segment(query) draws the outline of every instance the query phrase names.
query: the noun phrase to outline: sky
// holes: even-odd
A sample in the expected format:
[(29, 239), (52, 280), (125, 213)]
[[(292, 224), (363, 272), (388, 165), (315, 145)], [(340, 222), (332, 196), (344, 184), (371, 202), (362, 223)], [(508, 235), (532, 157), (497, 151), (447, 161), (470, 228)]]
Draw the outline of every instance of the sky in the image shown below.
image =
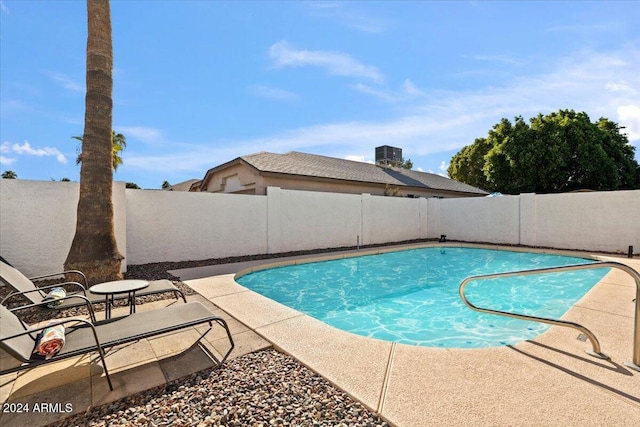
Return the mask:
[[(159, 189), (164, 181), (174, 184), (194, 178), (202, 179), (207, 170), (238, 157), (264, 151), (279, 153), (294, 151), (372, 162), (376, 145), (402, 147), (404, 159), (411, 159), (416, 170), (446, 175), (451, 156), (486, 133), (503, 118), (532, 117), (566, 108), (586, 112), (593, 122), (604, 116), (620, 124), (634, 147), (640, 146), (640, 1), (441, 1), (308, 1), (111, 1), (114, 58), (113, 129), (126, 136), (127, 146), (114, 180), (137, 183), (142, 188)], [(0, 0), (0, 171), (13, 170), (19, 179), (79, 181), (76, 136), (83, 135), (87, 23), (85, 1), (58, 1)]]

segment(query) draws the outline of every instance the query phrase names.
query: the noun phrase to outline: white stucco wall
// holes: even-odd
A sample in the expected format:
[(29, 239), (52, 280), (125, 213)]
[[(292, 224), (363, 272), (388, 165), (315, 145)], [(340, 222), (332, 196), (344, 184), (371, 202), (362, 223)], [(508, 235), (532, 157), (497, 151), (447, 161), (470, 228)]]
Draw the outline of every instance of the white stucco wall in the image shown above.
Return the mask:
[[(118, 246), (125, 259), (124, 265), (168, 261), (179, 261), (352, 246), (369, 244), (438, 237), (445, 233), (449, 240), (500, 243), (626, 253), (629, 244), (640, 253), (640, 190), (630, 191), (510, 196), (487, 198), (415, 199), (288, 190), (270, 187), (266, 196), (239, 195), (124, 189), (124, 183), (114, 183), (115, 228)], [(61, 270), (75, 232), (78, 183), (73, 183), (0, 179), (0, 254), (26, 274), (35, 275)]]
[(443, 199), (428, 199), (428, 206), (429, 217), (428, 222), (429, 238), (436, 238), (443, 234), (449, 239), (458, 240), (512, 244), (517, 244), (519, 239), (519, 196)]
[(426, 223), (426, 203), (420, 203), (427, 199), (397, 198), (393, 197), (373, 196), (364, 193), (362, 197), (363, 238), (361, 240), (361, 244), (376, 244), (388, 242), (411, 240), (420, 238)]
[[(1, 179), (0, 184), (0, 253), (4, 258), (27, 276), (33, 276), (61, 271), (69, 251), (75, 232), (79, 186), (78, 182), (64, 182), (17, 180)], [(115, 181), (113, 192), (115, 233), (119, 250), (126, 260), (127, 252), (125, 205), (125, 183)], [(126, 271), (126, 263), (123, 263), (123, 271)]]
[(588, 250), (626, 253), (629, 245), (634, 246), (634, 253), (640, 252), (640, 190), (626, 191), (572, 193), (538, 195), (534, 194), (524, 194), (517, 196), (447, 199), (428, 199), (429, 226), (429, 238), (435, 238), (445, 233), (449, 239), (478, 242), (517, 244), (568, 249), (584, 249)]
[(287, 190), (270, 187), (267, 192), (270, 206), (268, 224), (270, 230), (269, 237), (269, 249), (271, 253), (313, 249), (352, 246), (356, 246), (357, 238), (361, 233), (361, 195)]
[(526, 214), (533, 220), (528, 225), (531, 229), (528, 234), (528, 239), (522, 243), (533, 246), (561, 247), (571, 249), (585, 249), (627, 253), (629, 245), (633, 246), (636, 253), (640, 252), (640, 190), (634, 191), (596, 192), (536, 195), (534, 204), (527, 207), (535, 212)]
[(126, 193), (127, 199), (127, 232), (131, 233), (128, 239), (130, 257), (128, 264), (141, 264), (154, 262), (198, 260), (252, 254), (262, 254), (267, 252), (266, 241), (266, 197), (260, 196), (234, 195), (193, 192), (173, 192), (154, 190), (136, 190), (128, 189)]
[(537, 196), (533, 192), (519, 195), (520, 219), (520, 235), (519, 240), (520, 244), (532, 246), (536, 246), (536, 206)]

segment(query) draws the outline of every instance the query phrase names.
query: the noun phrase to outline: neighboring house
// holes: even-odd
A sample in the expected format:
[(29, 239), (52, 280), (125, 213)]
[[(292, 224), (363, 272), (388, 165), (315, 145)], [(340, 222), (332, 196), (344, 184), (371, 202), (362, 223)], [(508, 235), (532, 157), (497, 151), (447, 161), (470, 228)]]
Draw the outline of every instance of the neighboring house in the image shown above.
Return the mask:
[(165, 188), (163, 188), (163, 190), (168, 191), (190, 191), (193, 185), (198, 183), (201, 181), (197, 179), (191, 179), (186, 181), (172, 185), (169, 186)]
[(359, 194), (364, 193), (375, 195), (397, 195), (411, 197), (458, 197), (485, 196), (489, 194), (480, 189), (439, 175), (381, 165), (372, 164), (298, 152), (290, 152), (283, 154), (262, 152), (240, 157), (210, 169), (199, 184), (192, 186), (191, 191), (261, 195), (266, 194), (267, 187), (278, 187), (285, 189)]

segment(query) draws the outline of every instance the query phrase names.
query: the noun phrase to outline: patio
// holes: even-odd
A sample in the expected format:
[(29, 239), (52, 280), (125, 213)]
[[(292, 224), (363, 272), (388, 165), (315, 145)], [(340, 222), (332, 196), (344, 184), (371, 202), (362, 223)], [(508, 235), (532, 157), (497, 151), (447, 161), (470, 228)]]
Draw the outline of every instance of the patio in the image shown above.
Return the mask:
[[(200, 294), (188, 298), (205, 303), (228, 321), (236, 345), (232, 358), (272, 346), (292, 356), (393, 424), (399, 426), (442, 425), (593, 425), (605, 423), (622, 426), (640, 424), (640, 373), (627, 368), (622, 362), (631, 359), (634, 315), (635, 284), (629, 276), (613, 270), (563, 317), (584, 325), (593, 331), (611, 360), (601, 360), (585, 355), (590, 343), (577, 340), (575, 330), (554, 327), (534, 340), (512, 346), (486, 349), (441, 349), (410, 346), (360, 337), (334, 328), (246, 289), (233, 281), (236, 272), (256, 268), (271, 263), (294, 263), (302, 260), (345, 256), (368, 251), (349, 251), (330, 254), (210, 266), (171, 271)], [(141, 341), (108, 353), (107, 363), (114, 379), (115, 390), (110, 392), (100, 369), (87, 357), (68, 360), (20, 373), (1, 376), (0, 390), (2, 401), (21, 403), (31, 402), (72, 403), (72, 413), (47, 412), (24, 414), (4, 413), (0, 419), (3, 426), (40, 426), (184, 376), (212, 366), (212, 362), (197, 348), (184, 352), (195, 339), (196, 330)], [(206, 338), (208, 348), (219, 355), (227, 344), (221, 328), (214, 328)], [(640, 260), (601, 256), (624, 263), (640, 271)], [(177, 302), (166, 300), (137, 306), (139, 311)]]
[[(64, 360), (21, 372), (2, 375), (0, 379), (0, 397), (3, 402), (20, 404), (14, 407), (5, 405), (0, 421), (3, 426), (42, 426), (87, 410), (166, 383), (214, 366), (214, 362), (198, 347), (190, 347), (198, 337), (208, 326), (204, 325), (119, 346), (107, 352), (105, 359), (114, 385), (114, 390), (110, 391), (101, 366), (95, 354)], [(187, 301), (200, 301), (227, 321), (236, 346), (228, 358), (232, 359), (245, 354), (269, 347), (269, 343), (199, 295), (187, 296)], [(215, 326), (203, 339), (203, 343), (219, 359), (230, 346), (224, 329)], [(172, 304), (182, 304), (182, 300), (169, 299), (138, 305), (137, 311), (151, 310)], [(124, 306), (114, 309), (113, 317), (128, 314), (129, 307)], [(19, 413), (20, 405), (28, 404), (29, 412)], [(34, 405), (40, 405), (44, 410), (34, 410)], [(97, 312), (98, 319), (104, 316), (104, 312)], [(5, 358), (0, 358), (1, 365)], [(42, 405), (50, 403), (54, 406)]]

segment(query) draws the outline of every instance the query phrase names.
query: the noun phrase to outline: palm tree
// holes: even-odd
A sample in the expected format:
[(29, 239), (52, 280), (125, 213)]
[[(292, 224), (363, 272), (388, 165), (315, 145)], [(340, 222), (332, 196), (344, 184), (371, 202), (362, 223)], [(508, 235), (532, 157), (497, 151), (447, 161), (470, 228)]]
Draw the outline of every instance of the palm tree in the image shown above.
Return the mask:
[(116, 132), (112, 130), (112, 144), (113, 166), (113, 170), (116, 171), (119, 165), (123, 163), (122, 156), (121, 158), (120, 154), (126, 147), (126, 139), (124, 135)]
[(90, 283), (123, 278), (119, 268), (123, 257), (118, 250), (114, 228), (114, 211), (112, 199), (113, 173), (112, 116), (113, 65), (112, 34), (109, 0), (87, 0), (88, 28), (85, 114), (84, 133), (82, 140), (82, 159), (80, 175), (80, 187), (75, 236), (65, 263), (65, 270), (82, 270)]
[[(119, 165), (124, 164), (121, 156), (122, 151), (126, 148), (126, 138), (123, 134), (117, 133), (112, 129), (112, 154), (113, 170), (116, 171)], [(82, 145), (79, 146), (77, 153), (76, 164), (80, 164), (82, 161)], [(84, 137), (78, 136), (72, 136), (72, 138), (78, 140), (82, 143)]]
[(6, 170), (6, 171), (2, 173), (1, 178), (4, 179), (17, 179), (17, 173), (11, 170)]

